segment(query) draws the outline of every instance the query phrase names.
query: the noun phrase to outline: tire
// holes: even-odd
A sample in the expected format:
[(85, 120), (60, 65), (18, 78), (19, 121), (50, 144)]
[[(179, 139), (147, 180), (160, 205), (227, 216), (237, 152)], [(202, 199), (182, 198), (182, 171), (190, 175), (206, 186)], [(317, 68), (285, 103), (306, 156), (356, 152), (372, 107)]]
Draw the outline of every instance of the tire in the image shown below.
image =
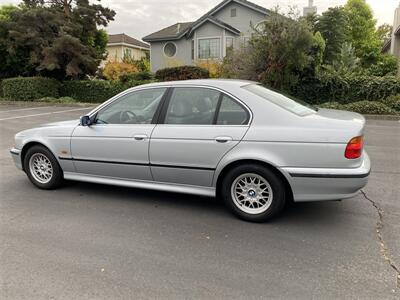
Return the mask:
[(264, 222), (270, 219), (279, 213), (285, 206), (286, 201), (285, 186), (281, 179), (271, 170), (262, 166), (255, 164), (249, 164), (247, 165), (241, 165), (231, 170), (225, 177), (222, 182), (221, 189), (221, 194), (226, 206), (237, 216), (244, 220), (254, 222)]
[(62, 170), (53, 154), (46, 148), (40, 145), (36, 145), (28, 149), (26, 154), (24, 158), (24, 169), (28, 177), (33, 184), (37, 187), (41, 189), (54, 189), (58, 187), (62, 184), (63, 180), (63, 174)]

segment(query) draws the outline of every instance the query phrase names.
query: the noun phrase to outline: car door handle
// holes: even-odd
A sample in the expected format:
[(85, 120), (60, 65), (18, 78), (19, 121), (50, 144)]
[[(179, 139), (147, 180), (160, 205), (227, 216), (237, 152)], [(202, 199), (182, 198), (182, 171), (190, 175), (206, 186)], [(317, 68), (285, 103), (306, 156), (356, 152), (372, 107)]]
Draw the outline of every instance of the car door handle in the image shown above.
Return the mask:
[(224, 136), (220, 136), (222, 137), (216, 137), (215, 140), (216, 142), (221, 143), (226, 143), (230, 141), (232, 141), (232, 137)]
[(134, 139), (137, 140), (143, 140), (147, 139), (148, 136), (145, 134), (136, 134), (138, 135), (134, 135)]

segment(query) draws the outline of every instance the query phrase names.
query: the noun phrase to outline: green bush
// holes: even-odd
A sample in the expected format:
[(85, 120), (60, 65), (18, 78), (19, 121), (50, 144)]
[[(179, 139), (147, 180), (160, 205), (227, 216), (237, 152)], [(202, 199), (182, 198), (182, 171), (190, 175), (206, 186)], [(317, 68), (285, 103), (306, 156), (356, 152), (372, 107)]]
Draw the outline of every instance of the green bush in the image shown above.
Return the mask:
[(0, 98), (4, 96), (3, 92), (2, 81), (1, 79), (0, 81)]
[(145, 71), (141, 71), (141, 72), (134, 73), (124, 74), (119, 77), (119, 80), (124, 83), (132, 81), (138, 81), (151, 80), (155, 77), (149, 72)]
[(387, 98), (381, 101), (383, 103), (394, 110), (400, 112), (400, 94), (398, 95), (394, 95)]
[(130, 81), (125, 83), (118, 81), (92, 80), (94, 81), (86, 80), (78, 80), (74, 81), (64, 81), (60, 89), (60, 95), (64, 97), (70, 97), (74, 99), (78, 99), (79, 101), (86, 102), (100, 103), (107, 100), (128, 88), (151, 82), (151, 80), (141, 81)]
[(37, 99), (45, 97), (58, 97), (59, 93), (58, 91), (60, 84), (57, 80), (48, 78), (40, 77), (18, 77), (14, 78), (4, 79), (2, 82), (3, 96), (12, 100), (22, 101), (31, 100)]
[(196, 79), (200, 79), (209, 78), (210, 76), (209, 71), (206, 69), (195, 66), (181, 66), (179, 67), (167, 68), (158, 70), (155, 75), (155, 78), (160, 81), (172, 81), (181, 80)]
[(358, 101), (360, 102), (356, 102), (345, 105), (345, 110), (347, 110), (355, 112), (362, 114), (368, 114), (387, 115), (396, 114), (396, 112), (392, 109), (384, 104), (380, 102), (374, 101)]
[(376, 100), (388, 98), (390, 96), (400, 94), (400, 79), (394, 76), (387, 76), (381, 77), (360, 75), (346, 76), (344, 77), (337, 74), (322, 74), (315, 78), (305, 78), (298, 83), (291, 91), (291, 94), (309, 103), (314, 104), (329, 102), (336, 102), (344, 104), (365, 100)]
[(398, 114), (395, 110), (381, 102), (375, 101), (359, 101), (354, 103), (346, 104), (341, 104), (337, 102), (329, 102), (318, 105), (318, 107), (323, 108), (343, 110), (351, 111), (356, 112), (362, 114), (368, 114), (387, 115)]

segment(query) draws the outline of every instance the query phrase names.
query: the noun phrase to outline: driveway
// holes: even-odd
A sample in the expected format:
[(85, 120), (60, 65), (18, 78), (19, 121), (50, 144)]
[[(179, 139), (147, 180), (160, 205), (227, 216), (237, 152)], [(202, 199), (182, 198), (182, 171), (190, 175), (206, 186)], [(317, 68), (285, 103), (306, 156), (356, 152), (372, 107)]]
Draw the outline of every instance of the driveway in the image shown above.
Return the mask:
[(150, 298), (238, 298), (333, 299), (337, 298), (400, 299), (400, 270), (396, 270), (400, 265), (400, 123), (396, 121), (367, 121), (366, 146), (372, 160), (373, 168), (369, 183), (362, 193), (346, 201), (295, 204), (273, 221), (263, 224), (246, 223), (231, 216), (217, 200), (210, 198), (74, 182), (67, 183), (63, 188), (52, 191), (43, 191), (35, 188), (21, 171), (16, 169), (8, 152), (16, 132), (44, 123), (77, 118), (90, 109), (73, 106), (28, 106), (0, 105), (0, 299), (127, 299)]

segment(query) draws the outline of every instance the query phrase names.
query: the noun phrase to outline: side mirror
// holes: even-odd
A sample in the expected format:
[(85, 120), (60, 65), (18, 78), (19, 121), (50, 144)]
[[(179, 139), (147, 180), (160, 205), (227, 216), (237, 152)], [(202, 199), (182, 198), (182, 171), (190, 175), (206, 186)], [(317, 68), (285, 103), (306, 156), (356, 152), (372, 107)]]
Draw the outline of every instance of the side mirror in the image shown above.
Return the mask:
[(84, 115), (86, 116), (82, 116), (80, 119), (80, 125), (83, 126), (88, 126), (92, 125), (92, 121), (88, 115)]

